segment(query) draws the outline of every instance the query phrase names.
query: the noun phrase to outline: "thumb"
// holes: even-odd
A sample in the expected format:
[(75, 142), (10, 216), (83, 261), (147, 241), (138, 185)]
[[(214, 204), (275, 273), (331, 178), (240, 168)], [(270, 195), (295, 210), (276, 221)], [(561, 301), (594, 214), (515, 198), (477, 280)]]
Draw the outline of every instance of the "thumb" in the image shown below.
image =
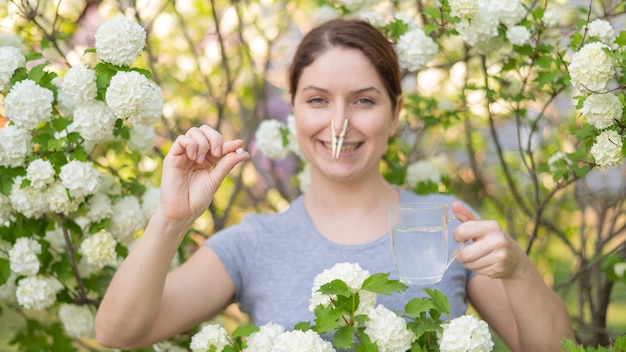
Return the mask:
[(460, 202), (458, 201), (454, 201), (451, 205), (452, 212), (453, 212), (456, 218), (462, 222), (464, 222), (477, 219), (473, 212), (472, 212), (464, 205)]
[(233, 169), (240, 163), (248, 159), (250, 155), (247, 151), (243, 151), (241, 154), (234, 152), (230, 152), (222, 157), (216, 164), (213, 169), (212, 173), (218, 185), (225, 179), (229, 172)]

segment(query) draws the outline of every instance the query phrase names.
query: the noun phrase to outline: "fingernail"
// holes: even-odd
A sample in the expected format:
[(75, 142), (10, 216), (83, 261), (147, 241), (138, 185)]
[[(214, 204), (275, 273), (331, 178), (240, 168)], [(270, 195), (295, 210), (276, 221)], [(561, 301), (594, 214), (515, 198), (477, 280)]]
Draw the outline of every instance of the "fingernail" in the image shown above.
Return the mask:
[(197, 161), (201, 162), (205, 159), (206, 155), (207, 154), (200, 154), (197, 159)]
[(237, 154), (242, 154), (243, 152), (243, 148), (237, 148), (236, 151)]
[(221, 156), (221, 147), (219, 146), (215, 146), (214, 149), (213, 154), (216, 156)]

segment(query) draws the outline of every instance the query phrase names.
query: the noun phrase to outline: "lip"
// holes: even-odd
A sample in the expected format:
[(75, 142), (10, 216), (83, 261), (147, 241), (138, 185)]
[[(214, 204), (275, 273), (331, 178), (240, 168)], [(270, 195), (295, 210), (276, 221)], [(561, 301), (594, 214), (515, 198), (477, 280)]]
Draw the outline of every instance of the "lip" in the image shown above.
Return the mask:
[[(352, 153), (360, 148), (363, 144), (363, 142), (352, 142), (344, 141), (341, 150), (340, 155), (348, 154)], [(332, 142), (320, 141), (323, 146), (326, 150), (331, 151), (332, 149)]]

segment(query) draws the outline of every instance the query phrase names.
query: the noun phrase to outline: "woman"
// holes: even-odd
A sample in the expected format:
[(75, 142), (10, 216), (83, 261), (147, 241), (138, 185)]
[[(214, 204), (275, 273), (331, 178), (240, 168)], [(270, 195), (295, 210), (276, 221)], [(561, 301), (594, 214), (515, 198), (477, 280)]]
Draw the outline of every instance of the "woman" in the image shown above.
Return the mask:
[[(311, 169), (311, 183), (306, 193), (294, 201), (286, 212), (270, 215), (249, 215), (240, 223), (213, 236), (183, 264), (169, 273), (169, 264), (186, 232), (197, 217), (207, 208), (220, 184), (230, 170), (249, 157), (241, 140), (224, 141), (219, 133), (207, 126), (190, 129), (185, 135), (178, 137), (164, 161), (160, 205), (138, 244), (117, 271), (102, 302), (96, 318), (97, 336), (101, 344), (121, 348), (134, 348), (151, 344), (187, 330), (213, 317), (234, 301), (259, 325), (272, 321), (290, 328), (296, 323), (313, 319), (307, 308), (314, 276), (338, 262), (354, 262), (370, 272), (394, 272), (388, 234), (388, 208), (393, 203), (424, 200), (450, 203), (455, 214), (466, 221), (454, 229), (454, 239), (459, 242), (471, 241), (460, 252), (441, 282), (431, 286), (444, 292), (451, 302), (451, 318), (465, 314), (467, 299), (513, 351), (558, 351), (563, 337), (573, 338), (569, 314), (561, 301), (545, 284), (534, 266), (518, 245), (494, 221), (479, 221), (472, 211), (452, 197), (441, 195), (420, 196), (399, 189), (386, 182), (379, 172), (379, 162), (387, 146), (387, 140), (395, 131), (402, 105), (399, 68), (393, 47), (379, 31), (366, 22), (350, 20), (335, 20), (326, 23), (307, 34), (299, 46), (289, 71), (289, 84), (299, 146)], [(413, 285), (401, 295), (379, 297), (379, 302), (391, 309), (401, 310), (408, 299), (420, 295), (422, 287)]]

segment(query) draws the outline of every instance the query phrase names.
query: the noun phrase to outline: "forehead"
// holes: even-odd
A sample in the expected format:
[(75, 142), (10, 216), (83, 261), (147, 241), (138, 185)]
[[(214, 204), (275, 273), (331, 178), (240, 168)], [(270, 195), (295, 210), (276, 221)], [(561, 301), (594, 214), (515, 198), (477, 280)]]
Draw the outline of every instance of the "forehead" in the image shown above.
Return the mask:
[(360, 50), (340, 47), (333, 47), (320, 54), (311, 64), (303, 69), (299, 84), (300, 89), (308, 85), (314, 85), (322, 87), (353, 87), (374, 86), (384, 92), (384, 86), (378, 72), (371, 62)]

